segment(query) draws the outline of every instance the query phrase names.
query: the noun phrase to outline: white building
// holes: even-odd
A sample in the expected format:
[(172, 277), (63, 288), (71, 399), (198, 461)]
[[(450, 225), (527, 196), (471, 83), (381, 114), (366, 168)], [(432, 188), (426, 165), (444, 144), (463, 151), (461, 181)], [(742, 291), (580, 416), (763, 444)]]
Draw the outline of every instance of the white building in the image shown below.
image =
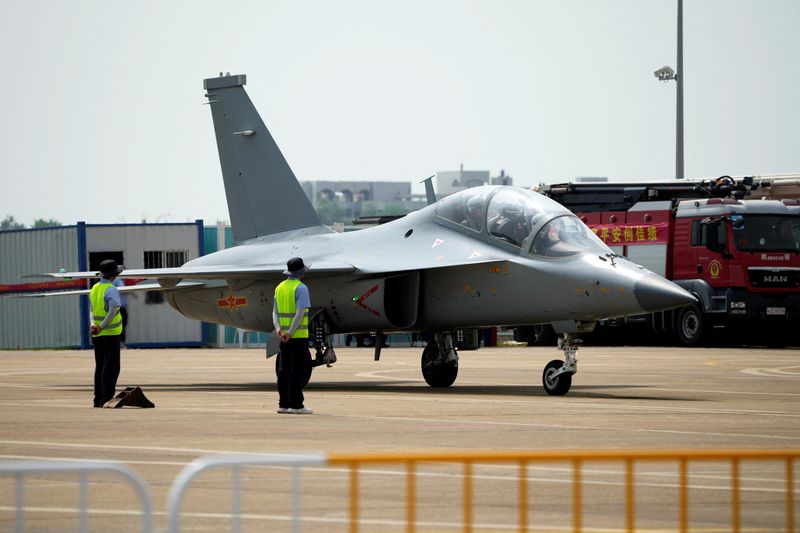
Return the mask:
[[(90, 303), (87, 296), (56, 296), (45, 298), (18, 298), (12, 296), (34, 292), (88, 288), (86, 280), (56, 280), (45, 278), (20, 278), (25, 275), (48, 272), (96, 270), (102, 260), (112, 259), (128, 268), (151, 268), (179, 266), (203, 253), (203, 223), (200, 219), (194, 223), (132, 224), (87, 224), (83, 222), (70, 226), (4, 231), (0, 232), (0, 349), (52, 348), (57, 347), (89, 348)], [(185, 318), (165, 302), (161, 293), (151, 292), (128, 297), (129, 321), (126, 344), (131, 347), (199, 346), (206, 344), (201, 323)]]
[(469, 188), (486, 185), (513, 185), (513, 179), (502, 170), (498, 176), (494, 177), (490, 177), (490, 171), (486, 170), (464, 170), (462, 164), (460, 169), (455, 171), (440, 171), (436, 173), (436, 188), (437, 198), (442, 198), (449, 195)]

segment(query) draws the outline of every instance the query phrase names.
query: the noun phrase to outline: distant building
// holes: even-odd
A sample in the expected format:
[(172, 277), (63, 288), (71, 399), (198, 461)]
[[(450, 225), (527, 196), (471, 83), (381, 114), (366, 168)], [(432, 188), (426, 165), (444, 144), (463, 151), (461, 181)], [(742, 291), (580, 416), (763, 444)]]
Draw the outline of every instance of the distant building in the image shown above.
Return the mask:
[(470, 188), (485, 185), (513, 185), (513, 179), (502, 170), (498, 176), (494, 177), (490, 177), (490, 171), (486, 170), (464, 170), (462, 164), (460, 169), (455, 171), (440, 171), (436, 173), (436, 186), (437, 198), (441, 198), (460, 191)]
[(592, 176), (580, 176), (575, 178), (575, 183), (605, 183), (609, 181), (608, 177)]
[(301, 186), (314, 207), (317, 208), (320, 202), (335, 200), (346, 203), (373, 202), (386, 204), (387, 203), (400, 202), (411, 195), (411, 182), (356, 181), (321, 181), (307, 181), (301, 182)]
[[(411, 194), (412, 182), (388, 181), (345, 181), (319, 180), (300, 182), (301, 187), (324, 223), (330, 225), (341, 222), (348, 226), (351, 221), (360, 217), (383, 214), (401, 214), (421, 209), (427, 205), (426, 194)], [(501, 170), (498, 176), (492, 177), (489, 170), (463, 170), (463, 164), (461, 169), (456, 171), (441, 171), (436, 173), (434, 182), (437, 198), (441, 198), (468, 188), (484, 185), (513, 185), (513, 178)]]
[(321, 206), (333, 204), (344, 210), (346, 218), (352, 219), (361, 216), (368, 206), (371, 215), (384, 210), (390, 206), (401, 209), (406, 212), (413, 211), (425, 206), (424, 195), (411, 195), (411, 182), (383, 181), (334, 181), (321, 180), (317, 181), (304, 181), (300, 183), (315, 210), (319, 212)]

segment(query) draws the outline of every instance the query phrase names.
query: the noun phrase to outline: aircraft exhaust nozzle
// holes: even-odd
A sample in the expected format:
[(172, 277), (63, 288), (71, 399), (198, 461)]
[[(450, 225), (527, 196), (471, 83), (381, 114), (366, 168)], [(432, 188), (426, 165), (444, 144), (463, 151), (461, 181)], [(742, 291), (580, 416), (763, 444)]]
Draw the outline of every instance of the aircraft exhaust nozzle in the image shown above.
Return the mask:
[(644, 276), (634, 284), (634, 294), (637, 301), (644, 311), (650, 312), (661, 311), (681, 307), (696, 302), (696, 298), (679, 286), (655, 274), (650, 273)]

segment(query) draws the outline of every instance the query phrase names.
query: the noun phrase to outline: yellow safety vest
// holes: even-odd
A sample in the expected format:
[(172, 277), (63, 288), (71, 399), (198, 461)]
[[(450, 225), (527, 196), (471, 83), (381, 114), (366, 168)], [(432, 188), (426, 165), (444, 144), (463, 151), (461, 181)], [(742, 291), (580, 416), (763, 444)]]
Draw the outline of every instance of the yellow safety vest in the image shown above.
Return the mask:
[[(106, 292), (114, 284), (101, 282), (94, 285), (90, 294), (90, 300), (92, 305), (93, 323), (99, 326), (102, 323), (106, 316), (104, 296)], [(121, 335), (122, 331), (122, 318), (118, 308), (116, 315), (107, 327), (94, 336), (102, 336)]]
[[(279, 321), (279, 326), (282, 331), (289, 331), (297, 309), (295, 297), (296, 288), (302, 283), (296, 279), (287, 279), (280, 283), (275, 290), (275, 301), (277, 306)], [(308, 308), (306, 308), (300, 325), (290, 338), (308, 338)]]

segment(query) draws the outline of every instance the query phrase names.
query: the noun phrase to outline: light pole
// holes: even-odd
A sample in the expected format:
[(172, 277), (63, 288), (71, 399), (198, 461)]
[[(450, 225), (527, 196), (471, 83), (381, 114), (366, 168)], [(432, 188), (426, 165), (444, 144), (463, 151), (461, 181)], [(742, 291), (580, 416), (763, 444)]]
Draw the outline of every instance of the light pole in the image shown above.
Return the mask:
[(655, 77), (661, 81), (675, 80), (677, 84), (676, 107), (676, 179), (683, 179), (684, 175), (683, 132), (684, 128), (683, 113), (683, 83), (684, 79), (683, 58), (683, 48), (682, 46), (683, 34), (682, 16), (683, 12), (683, 0), (677, 0), (677, 72), (668, 66), (663, 67), (654, 72)]

